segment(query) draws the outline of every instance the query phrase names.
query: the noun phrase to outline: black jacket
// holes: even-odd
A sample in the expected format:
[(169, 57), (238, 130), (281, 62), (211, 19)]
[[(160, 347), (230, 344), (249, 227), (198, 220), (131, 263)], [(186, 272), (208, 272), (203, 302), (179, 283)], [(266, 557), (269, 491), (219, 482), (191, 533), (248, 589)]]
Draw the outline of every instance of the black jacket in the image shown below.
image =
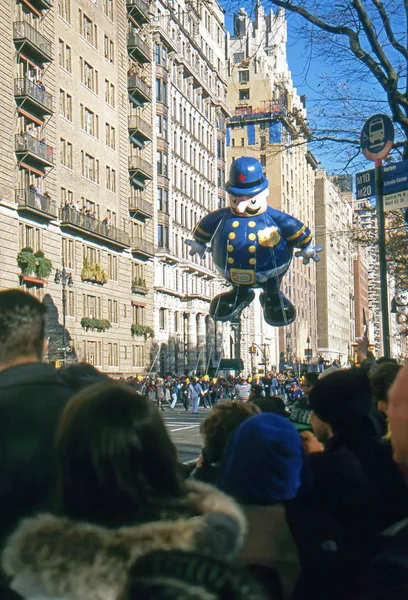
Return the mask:
[(51, 497), (55, 473), (54, 450), (54, 441), (57, 425), (62, 411), (72, 392), (59, 377), (57, 372), (51, 365), (38, 362), (12, 367), (0, 372), (0, 545), (3, 545), (5, 536), (12, 532), (20, 518), (27, 516), (36, 511), (50, 508)]

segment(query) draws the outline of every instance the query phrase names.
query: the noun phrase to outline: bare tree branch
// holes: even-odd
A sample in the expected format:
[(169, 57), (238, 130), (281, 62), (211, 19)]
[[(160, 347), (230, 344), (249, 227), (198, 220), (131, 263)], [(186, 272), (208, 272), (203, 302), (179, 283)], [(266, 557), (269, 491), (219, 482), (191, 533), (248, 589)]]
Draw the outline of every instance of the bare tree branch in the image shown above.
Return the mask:
[[(404, 58), (408, 60), (408, 50), (400, 43), (396, 39), (393, 31), (391, 25), (390, 20), (383, 4), (380, 0), (372, 0), (373, 3), (377, 8), (384, 26), (384, 29), (391, 44), (397, 51), (401, 53)], [(408, 0), (406, 0), (406, 7), (408, 10)]]

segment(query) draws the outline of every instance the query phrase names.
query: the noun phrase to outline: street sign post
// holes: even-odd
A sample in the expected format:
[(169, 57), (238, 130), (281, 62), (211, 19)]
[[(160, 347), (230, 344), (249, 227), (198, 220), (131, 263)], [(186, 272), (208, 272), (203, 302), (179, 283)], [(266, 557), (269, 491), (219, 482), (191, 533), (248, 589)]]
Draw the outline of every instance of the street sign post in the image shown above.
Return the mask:
[(374, 197), (376, 192), (375, 189), (375, 169), (371, 169), (356, 174), (356, 194), (357, 200), (360, 200), (372, 197)]
[(362, 129), (360, 141), (361, 148), (364, 156), (368, 159), (375, 162), (376, 209), (378, 227), (379, 261), (380, 277), (380, 291), (384, 356), (389, 358), (391, 353), (387, 280), (386, 252), (385, 243), (385, 226), (383, 196), (383, 183), (382, 160), (388, 155), (392, 148), (394, 139), (394, 127), (392, 121), (387, 115), (381, 114), (376, 114), (369, 118), (365, 123)]

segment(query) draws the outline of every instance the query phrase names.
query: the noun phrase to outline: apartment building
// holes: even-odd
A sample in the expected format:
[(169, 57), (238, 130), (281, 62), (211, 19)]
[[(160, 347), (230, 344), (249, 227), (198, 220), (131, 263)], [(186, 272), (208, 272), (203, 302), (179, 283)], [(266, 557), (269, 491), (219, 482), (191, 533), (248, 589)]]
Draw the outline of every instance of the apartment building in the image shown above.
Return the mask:
[(315, 195), (316, 241), (326, 248), (321, 256), (321, 261), (316, 265), (317, 277), (317, 310), (318, 348), (319, 353), (328, 363), (336, 362), (344, 366), (349, 365), (349, 357), (353, 355), (352, 346), (355, 340), (355, 323), (361, 331), (364, 307), (364, 284), (361, 280), (356, 302), (355, 295), (355, 277), (363, 275), (361, 262), (357, 264), (354, 261), (351, 231), (353, 222), (352, 193), (341, 192), (334, 181), (324, 169), (318, 169), (316, 174)]
[(154, 50), (153, 79), (155, 90), (153, 105), (156, 131), (153, 147), (155, 158), (153, 185), (156, 192), (153, 224), (156, 244), (154, 287), (154, 327), (156, 334), (154, 345), (154, 357), (162, 374), (201, 372), (216, 366), (221, 358), (229, 355), (228, 324), (214, 323), (208, 314), (209, 303), (218, 292), (221, 281), (213, 266), (210, 253), (202, 260), (190, 257), (186, 243), (198, 221), (209, 211), (215, 210), (225, 199), (225, 119), (230, 115), (226, 105), (226, 82), (225, 77), (226, 33), (223, 23), (223, 13), (217, 3), (205, 4), (194, 1), (181, 1), (169, 3), (155, 2), (152, 25)]
[[(253, 22), (243, 8), (234, 15), (234, 33), (229, 42), (229, 70), (227, 103), (233, 112), (227, 131), (227, 148), (228, 164), (239, 156), (248, 155), (257, 157), (261, 162), (269, 182), (269, 204), (298, 218), (314, 230), (315, 215), (314, 202), (314, 181), (317, 162), (305, 143), (307, 132), (306, 111), (303, 98), (299, 97), (293, 85), (286, 57), (287, 32), (284, 11), (265, 13), (259, 1), (255, 8), (255, 14)], [(277, 330), (265, 324), (256, 299), (242, 319), (243, 335), (243, 356), (249, 356), (249, 346), (257, 343), (258, 355), (252, 368), (265, 361), (266, 354), (268, 366), (286, 365), (295, 367), (306, 360), (306, 354), (311, 354), (317, 360), (316, 299), (316, 271), (314, 262), (305, 267), (301, 260), (295, 259), (282, 283), (282, 290), (290, 299), (297, 309), (297, 320), (291, 325)]]
[[(48, 304), (49, 360), (74, 359), (87, 361), (112, 374), (130, 374), (144, 371), (149, 365), (149, 340), (152, 330), (153, 227), (145, 227), (143, 222), (152, 217), (152, 129), (151, 90), (145, 82), (151, 72), (152, 47), (143, 31), (150, 19), (147, 5), (141, 0), (118, 2), (114, 0), (20, 0), (5, 0), (2, 4), (0, 55), (4, 76), (0, 83), (2, 114), (0, 121), (2, 146), (0, 172), (0, 212), (2, 221), (0, 287), (20, 287), (34, 294)], [(41, 267), (43, 258), (51, 259), (53, 270)], [(143, 74), (133, 75), (132, 64)], [(37, 252), (34, 262), (26, 257)], [(137, 237), (143, 226), (143, 240)], [(65, 339), (62, 323), (66, 323)]]

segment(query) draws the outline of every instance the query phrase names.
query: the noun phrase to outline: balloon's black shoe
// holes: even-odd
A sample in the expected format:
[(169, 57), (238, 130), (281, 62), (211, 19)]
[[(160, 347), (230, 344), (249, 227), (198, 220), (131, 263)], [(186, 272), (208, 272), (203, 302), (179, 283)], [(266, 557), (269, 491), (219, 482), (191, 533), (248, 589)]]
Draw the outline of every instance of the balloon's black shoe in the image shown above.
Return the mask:
[(209, 312), (211, 316), (214, 320), (224, 322), (233, 320), (238, 318), (240, 314), (253, 300), (255, 296), (254, 291), (249, 288), (238, 286), (240, 287), (235, 287), (227, 292), (217, 295), (211, 302)]
[(287, 326), (294, 322), (296, 318), (296, 310), (292, 303), (280, 292), (278, 293), (268, 295), (267, 293), (263, 292), (260, 296), (260, 302), (263, 307), (265, 321), (270, 325), (276, 327)]

